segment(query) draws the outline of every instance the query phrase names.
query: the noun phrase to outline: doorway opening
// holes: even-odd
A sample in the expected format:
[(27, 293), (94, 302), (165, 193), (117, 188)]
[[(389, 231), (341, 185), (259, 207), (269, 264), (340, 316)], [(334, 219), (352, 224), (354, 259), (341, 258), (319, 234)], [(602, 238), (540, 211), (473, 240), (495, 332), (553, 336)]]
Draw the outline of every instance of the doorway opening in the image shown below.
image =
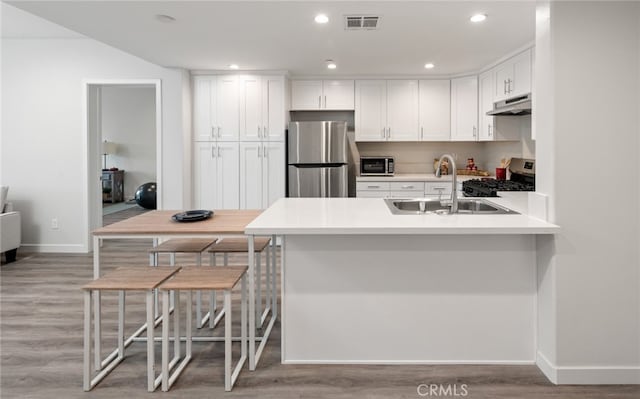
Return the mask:
[[(149, 211), (150, 201), (144, 201), (145, 209), (135, 201), (135, 194), (138, 188), (144, 185), (159, 187), (161, 164), (161, 104), (159, 80), (124, 80), (122, 81), (92, 81), (85, 84), (86, 103), (87, 173), (87, 251), (91, 250), (91, 232), (97, 228)], [(156, 192), (156, 207), (160, 209), (161, 194)]]

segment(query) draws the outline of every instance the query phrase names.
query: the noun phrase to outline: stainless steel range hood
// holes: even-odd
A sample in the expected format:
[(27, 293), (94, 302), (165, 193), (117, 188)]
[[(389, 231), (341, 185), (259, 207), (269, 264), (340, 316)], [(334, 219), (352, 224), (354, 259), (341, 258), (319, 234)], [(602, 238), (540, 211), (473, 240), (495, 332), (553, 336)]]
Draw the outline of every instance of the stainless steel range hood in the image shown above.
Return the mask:
[(531, 115), (531, 97), (530, 93), (525, 95), (501, 101), (494, 104), (494, 109), (488, 112), (487, 111), (487, 115), (496, 116), (508, 116)]

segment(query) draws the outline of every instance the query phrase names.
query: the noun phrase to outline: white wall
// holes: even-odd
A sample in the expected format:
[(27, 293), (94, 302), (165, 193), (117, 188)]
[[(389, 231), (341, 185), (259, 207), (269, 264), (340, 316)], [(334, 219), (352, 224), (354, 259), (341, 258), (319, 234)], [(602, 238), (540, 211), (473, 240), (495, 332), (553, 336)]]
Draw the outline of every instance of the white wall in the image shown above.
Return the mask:
[[(184, 146), (189, 145), (188, 132), (184, 132), (183, 92), (186, 74), (182, 71), (160, 67), (91, 39), (81, 38), (74, 39), (2, 38), (2, 151), (0, 183), (11, 186), (11, 198), (22, 213), (23, 233), (22, 241), (28, 250), (82, 252), (88, 249), (86, 210), (87, 205), (84, 199), (85, 182), (83, 117), (83, 81), (87, 79), (161, 79), (162, 88), (162, 181), (158, 183), (164, 209), (183, 209), (184, 172)], [(58, 219), (59, 230), (50, 229), (52, 217)]]
[(539, 319), (541, 335), (539, 365), (551, 379), (559, 383), (640, 383), (640, 258), (638, 248), (640, 242), (639, 149), (640, 125), (638, 112), (640, 101), (640, 4), (627, 2), (552, 2), (551, 6), (549, 39), (550, 59), (548, 73), (552, 80), (551, 96), (555, 111), (547, 115), (537, 115), (548, 128), (537, 130), (538, 189), (549, 196), (551, 221), (561, 226), (562, 232), (552, 240), (544, 239), (539, 242), (539, 273), (541, 314)]
[(101, 88), (101, 121), (102, 139), (116, 143), (117, 147), (117, 154), (107, 156), (107, 168), (116, 167), (125, 171), (124, 195), (126, 200), (134, 197), (136, 188), (145, 182), (156, 182), (156, 158), (155, 87), (145, 87), (107, 86)]

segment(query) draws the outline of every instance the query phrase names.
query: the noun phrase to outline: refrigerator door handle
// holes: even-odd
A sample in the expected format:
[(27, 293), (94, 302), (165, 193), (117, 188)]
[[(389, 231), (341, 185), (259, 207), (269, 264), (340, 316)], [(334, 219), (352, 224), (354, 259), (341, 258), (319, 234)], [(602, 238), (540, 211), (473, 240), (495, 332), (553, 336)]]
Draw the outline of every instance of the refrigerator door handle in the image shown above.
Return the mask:
[(320, 196), (321, 198), (325, 198), (327, 197), (326, 188), (326, 169), (322, 168), (320, 171)]

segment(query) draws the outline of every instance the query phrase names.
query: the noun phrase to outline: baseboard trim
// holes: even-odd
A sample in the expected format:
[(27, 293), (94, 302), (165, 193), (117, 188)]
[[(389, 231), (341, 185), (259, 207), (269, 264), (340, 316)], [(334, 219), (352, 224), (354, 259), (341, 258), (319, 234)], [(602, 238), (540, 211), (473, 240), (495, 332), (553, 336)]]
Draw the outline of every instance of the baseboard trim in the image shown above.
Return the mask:
[(304, 365), (302, 364), (316, 365), (320, 364), (335, 365), (534, 365), (536, 361), (530, 360), (316, 360), (287, 360), (283, 359), (281, 364)]
[(537, 352), (536, 364), (538, 367), (552, 383), (559, 385), (601, 385), (640, 384), (640, 366), (574, 366), (570, 367), (564, 366), (558, 366), (552, 363), (541, 352)]
[(88, 253), (88, 252), (85, 246), (81, 244), (21, 244), (21, 245), (18, 251), (20, 252), (24, 251), (30, 253)]

